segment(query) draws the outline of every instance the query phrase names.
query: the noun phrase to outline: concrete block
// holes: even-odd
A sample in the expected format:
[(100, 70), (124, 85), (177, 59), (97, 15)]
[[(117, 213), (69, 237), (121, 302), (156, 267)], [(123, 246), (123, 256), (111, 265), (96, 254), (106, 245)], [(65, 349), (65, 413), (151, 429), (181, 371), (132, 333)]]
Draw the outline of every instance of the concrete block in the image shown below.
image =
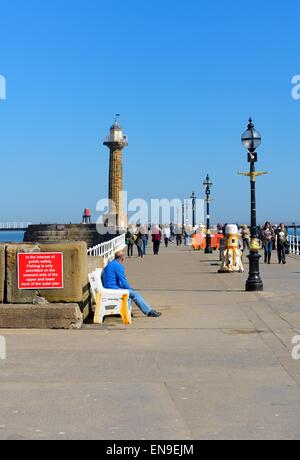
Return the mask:
[(4, 299), (5, 287), (5, 251), (6, 245), (2, 244), (0, 244), (0, 303), (3, 303)]
[(89, 296), (88, 269), (87, 252), (87, 246), (85, 242), (65, 242), (67, 243), (39, 244), (40, 252), (62, 252), (64, 255), (64, 289), (44, 290), (40, 291), (40, 295), (47, 299), (51, 303), (61, 302), (70, 303), (81, 303), (86, 301)]
[(88, 256), (88, 273), (92, 273), (94, 271), (98, 268), (104, 268), (104, 258), (102, 257), (96, 257)]
[(33, 290), (18, 290), (18, 280), (17, 253), (27, 253), (40, 252), (38, 245), (34, 244), (7, 244), (6, 247), (6, 295), (5, 302), (9, 303), (20, 304), (24, 304), (33, 303), (34, 299), (36, 298), (37, 292)]
[(78, 305), (76, 304), (57, 304), (35, 305), (27, 305), (29, 304), (19, 305), (12, 304), (8, 305), (0, 305), (0, 328), (5, 329), (81, 329), (83, 322), (83, 315)]
[[(83, 242), (64, 242), (66, 243), (30, 244), (10, 244), (6, 245), (6, 269), (5, 273), (6, 277), (6, 294), (4, 301), (11, 304), (28, 304), (35, 303), (38, 297), (44, 298), (51, 303), (77, 303), (84, 314), (84, 319), (86, 319), (91, 310), (90, 292), (89, 288), (88, 275), (87, 244)], [(62, 252), (64, 256), (64, 288), (52, 290), (18, 290), (18, 283), (17, 254), (21, 252), (23, 253), (40, 252)], [(1, 300), (1, 270), (0, 272), (0, 298)], [(1, 250), (0, 252), (0, 267), (1, 265)], [(2, 290), (5, 294), (5, 287)]]

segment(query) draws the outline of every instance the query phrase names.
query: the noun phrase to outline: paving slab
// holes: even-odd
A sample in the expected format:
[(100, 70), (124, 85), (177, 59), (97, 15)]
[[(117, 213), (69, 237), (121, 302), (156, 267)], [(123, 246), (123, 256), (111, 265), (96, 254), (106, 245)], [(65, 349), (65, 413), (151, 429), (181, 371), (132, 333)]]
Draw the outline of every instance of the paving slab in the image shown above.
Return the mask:
[(79, 331), (1, 330), (7, 345), (7, 359), (0, 362), (0, 391), (3, 396), (0, 403), (0, 439), (172, 439), (300, 439), (300, 361), (293, 361), (291, 341), (299, 327), (300, 299), (300, 259), (290, 258), (285, 268), (276, 264), (260, 266), (266, 290), (261, 293), (245, 293), (244, 289), (247, 273), (234, 275), (217, 275), (218, 261), (215, 255), (206, 257), (201, 253), (171, 246), (157, 257), (149, 255), (143, 260), (134, 258), (125, 262), (129, 280), (163, 316), (158, 319), (147, 319), (134, 307), (133, 326), (124, 326), (119, 319), (113, 318), (98, 326), (89, 324)]

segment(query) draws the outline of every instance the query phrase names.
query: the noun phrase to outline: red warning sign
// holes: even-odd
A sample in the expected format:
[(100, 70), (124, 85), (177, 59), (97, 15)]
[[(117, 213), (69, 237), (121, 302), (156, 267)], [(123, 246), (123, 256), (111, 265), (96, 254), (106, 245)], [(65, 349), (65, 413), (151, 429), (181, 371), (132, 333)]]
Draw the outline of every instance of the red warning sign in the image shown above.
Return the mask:
[(18, 288), (21, 290), (30, 290), (53, 289), (63, 289), (63, 253), (18, 253)]

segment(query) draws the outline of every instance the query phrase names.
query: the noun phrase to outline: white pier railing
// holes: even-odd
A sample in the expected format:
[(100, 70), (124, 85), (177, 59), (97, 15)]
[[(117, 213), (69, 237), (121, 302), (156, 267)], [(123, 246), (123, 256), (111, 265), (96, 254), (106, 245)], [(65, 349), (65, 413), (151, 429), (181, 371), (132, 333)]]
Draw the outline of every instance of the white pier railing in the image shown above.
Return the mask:
[(88, 250), (88, 256), (97, 257), (102, 257), (107, 260), (112, 260), (117, 252), (122, 250), (125, 249), (126, 245), (126, 239), (125, 234), (123, 234), (109, 241), (100, 244)]
[(31, 224), (30, 222), (0, 222), (0, 230), (26, 230)]
[(297, 235), (290, 235), (289, 238), (289, 246), (290, 254), (300, 255), (300, 237)]

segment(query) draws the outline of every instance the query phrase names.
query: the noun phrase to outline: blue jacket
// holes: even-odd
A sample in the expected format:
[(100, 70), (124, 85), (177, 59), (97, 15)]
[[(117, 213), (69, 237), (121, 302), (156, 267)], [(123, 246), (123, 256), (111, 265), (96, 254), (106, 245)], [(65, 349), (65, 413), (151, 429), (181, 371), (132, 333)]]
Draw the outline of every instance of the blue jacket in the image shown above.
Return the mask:
[(114, 260), (106, 266), (103, 272), (102, 279), (103, 285), (105, 289), (119, 289), (132, 290), (132, 288), (127, 281), (124, 268), (122, 264), (116, 260)]

